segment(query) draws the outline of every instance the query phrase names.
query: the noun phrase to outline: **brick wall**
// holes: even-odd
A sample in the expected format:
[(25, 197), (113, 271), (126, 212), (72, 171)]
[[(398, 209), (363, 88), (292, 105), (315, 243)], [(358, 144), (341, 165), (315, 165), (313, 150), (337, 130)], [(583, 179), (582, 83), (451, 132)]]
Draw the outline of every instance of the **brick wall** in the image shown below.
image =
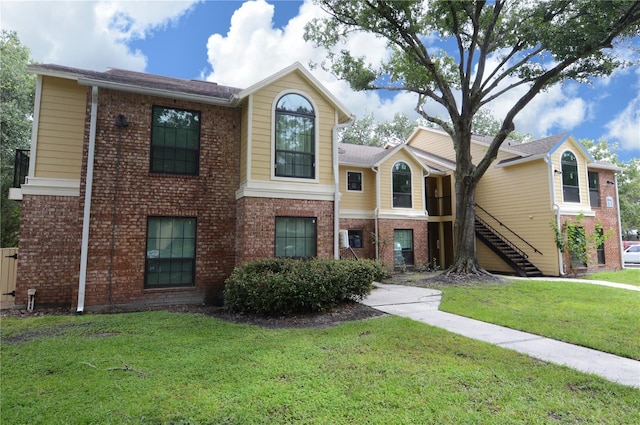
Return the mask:
[(238, 202), (238, 216), (236, 232), (236, 264), (239, 265), (249, 261), (265, 258), (271, 258), (275, 256), (275, 216), (310, 217), (317, 218), (316, 228), (317, 236), (317, 258), (333, 258), (334, 241), (333, 228), (333, 202), (329, 201), (299, 200), (262, 198), (241, 198)]
[[(225, 279), (229, 276), (235, 263), (234, 256), (236, 211), (234, 194), (239, 184), (240, 110), (196, 103), (100, 89), (95, 153), (89, 251), (85, 304), (89, 306), (168, 304), (190, 302), (219, 302)], [(195, 288), (144, 289), (147, 216), (197, 217), (197, 234)], [(201, 111), (200, 159), (198, 176), (186, 176), (150, 173), (150, 142), (152, 109), (154, 105)], [(82, 210), (86, 193), (87, 135), (85, 142), (80, 205)], [(123, 114), (129, 123), (128, 127), (116, 128), (115, 121), (119, 114)]]
[[(362, 230), (363, 239), (361, 248), (352, 248), (353, 250), (359, 258), (375, 259), (376, 257), (374, 238), (372, 235), (375, 231), (375, 221), (372, 219), (340, 219), (340, 229), (345, 230)], [(344, 258), (352, 258), (352, 254), (345, 250), (341, 250), (341, 256)]]
[(427, 234), (428, 222), (423, 220), (387, 219), (379, 219), (378, 227), (379, 229), (379, 239), (382, 243), (379, 248), (380, 259), (386, 266), (391, 267), (394, 263), (394, 255), (393, 246), (395, 229), (412, 229), (413, 233), (414, 265), (428, 265), (428, 241)]
[(17, 275), (15, 308), (25, 307), (28, 302), (27, 289), (36, 289), (35, 306), (57, 305), (71, 306), (73, 289), (78, 283), (80, 256), (81, 219), (78, 213), (79, 201), (77, 197), (24, 195), (22, 202), (18, 271)]
[[(594, 170), (599, 172), (599, 189), (600, 207), (592, 206), (595, 216), (584, 217), (582, 226), (588, 235), (595, 232), (596, 223), (601, 223), (604, 232), (611, 234), (604, 244), (605, 258), (605, 264), (597, 264), (597, 251), (594, 249), (589, 251), (589, 262), (586, 270), (582, 271), (589, 273), (600, 271), (604, 271), (617, 270), (621, 269), (621, 257), (620, 243), (621, 237), (618, 224), (618, 202), (615, 191), (615, 185), (606, 183), (609, 181), (613, 182), (615, 176), (613, 171), (605, 170)], [(563, 262), (565, 266), (565, 272), (569, 273), (570, 258), (568, 253), (563, 254)], [(561, 216), (561, 225), (563, 225), (567, 219), (575, 220), (575, 217), (571, 217)], [(607, 207), (607, 197), (610, 197), (613, 203), (613, 207)]]

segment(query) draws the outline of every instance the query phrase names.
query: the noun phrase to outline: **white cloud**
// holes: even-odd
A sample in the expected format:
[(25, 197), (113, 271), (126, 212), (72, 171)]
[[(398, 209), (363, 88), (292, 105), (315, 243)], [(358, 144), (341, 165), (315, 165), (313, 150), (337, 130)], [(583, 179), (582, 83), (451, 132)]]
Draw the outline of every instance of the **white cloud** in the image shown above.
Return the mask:
[(613, 120), (606, 124), (608, 131), (603, 138), (619, 142), (621, 150), (635, 151), (636, 154), (640, 154), (640, 95), (631, 100), (627, 106), (622, 112), (615, 116)]
[[(274, 6), (263, 0), (246, 1), (233, 14), (229, 31), (225, 34), (212, 34), (209, 38), (207, 46), (209, 62), (214, 70), (206, 78), (221, 84), (239, 87), (247, 87), (273, 74), (297, 61), (308, 67), (310, 63), (321, 64), (328, 54), (324, 49), (314, 47), (311, 42), (305, 42), (303, 38), (305, 24), (315, 18), (324, 16), (324, 12), (308, 0), (303, 3), (297, 16), (293, 18), (282, 28), (274, 28)], [(386, 100), (381, 99), (379, 93), (371, 92), (353, 92), (345, 81), (338, 81), (334, 76), (318, 68), (311, 70), (315, 77), (353, 113), (359, 116), (371, 111), (379, 119), (391, 119), (397, 111), (412, 112), (415, 106), (416, 95), (402, 94)], [(346, 42), (347, 48), (355, 55), (365, 55), (373, 63), (378, 63), (385, 58), (387, 53), (385, 41), (369, 34), (356, 34)]]
[(194, 1), (172, 1), (160, 2), (138, 1), (23, 1), (3, 0), (0, 4), (0, 25), (3, 29), (16, 30), (22, 43), (30, 48), (32, 58), (37, 62), (62, 64), (75, 67), (103, 71), (109, 66), (142, 71), (146, 68), (146, 58), (142, 52), (130, 50), (125, 43), (137, 38), (144, 38), (149, 31), (165, 27), (178, 19), (193, 7)]

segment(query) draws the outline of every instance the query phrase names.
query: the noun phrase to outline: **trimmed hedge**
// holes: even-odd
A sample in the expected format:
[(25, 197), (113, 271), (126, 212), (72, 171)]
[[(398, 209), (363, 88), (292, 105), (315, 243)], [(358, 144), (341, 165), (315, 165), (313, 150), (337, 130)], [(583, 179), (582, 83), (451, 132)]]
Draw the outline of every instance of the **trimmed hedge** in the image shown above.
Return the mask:
[(369, 294), (374, 280), (379, 280), (385, 276), (386, 272), (380, 263), (370, 260), (324, 260), (320, 259), (302, 260), (277, 258), (265, 259), (247, 263), (235, 269), (227, 280), (224, 292), (224, 305), (229, 311), (267, 315), (290, 315), (296, 313), (316, 312), (331, 309), (347, 299), (360, 300)]

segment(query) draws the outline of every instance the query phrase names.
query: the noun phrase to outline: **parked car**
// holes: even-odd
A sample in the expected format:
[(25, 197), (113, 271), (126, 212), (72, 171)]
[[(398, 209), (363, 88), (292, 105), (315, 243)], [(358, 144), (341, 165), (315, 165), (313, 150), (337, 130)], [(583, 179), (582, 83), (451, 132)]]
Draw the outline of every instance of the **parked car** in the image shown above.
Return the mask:
[(640, 245), (640, 241), (623, 241), (623, 250), (629, 247), (629, 246), (636, 245)]
[(623, 261), (626, 263), (640, 263), (640, 245), (632, 245), (630, 246), (624, 250), (623, 255)]

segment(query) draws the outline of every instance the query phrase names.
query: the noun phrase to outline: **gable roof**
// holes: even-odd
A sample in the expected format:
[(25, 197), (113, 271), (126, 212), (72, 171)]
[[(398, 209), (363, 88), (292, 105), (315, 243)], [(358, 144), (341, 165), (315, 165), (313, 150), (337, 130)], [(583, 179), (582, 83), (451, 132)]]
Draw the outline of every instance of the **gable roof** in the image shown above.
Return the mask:
[(344, 105), (330, 92), (299, 62), (296, 62), (286, 68), (266, 78), (235, 94), (234, 96), (238, 101), (243, 99), (263, 88), (292, 73), (299, 73), (308, 83), (316, 88), (321, 95), (339, 111), (339, 117), (338, 122), (343, 123), (353, 120), (352, 115)]
[(338, 148), (340, 165), (368, 168), (380, 165), (397, 152), (404, 149), (414, 160), (430, 173), (433, 172), (440, 173), (443, 171), (430, 166), (422, 159), (420, 153), (424, 153), (423, 152), (404, 144), (399, 144), (392, 148), (350, 144), (344, 143), (339, 143)]
[(381, 159), (390, 154), (390, 150), (382, 147), (378, 147), (343, 143), (338, 143), (339, 161), (340, 165), (348, 165), (362, 167), (370, 167), (377, 163)]
[(518, 143), (510, 144), (509, 147), (512, 151), (520, 152), (518, 156), (500, 161), (496, 166), (506, 166), (526, 162), (544, 157), (548, 155), (552, 154), (568, 141), (571, 140), (580, 150), (588, 160), (589, 163), (594, 163), (594, 158), (582, 144), (573, 138), (570, 134), (565, 132), (560, 134), (551, 136), (531, 142), (525, 143)]
[(31, 72), (42, 75), (76, 80), (81, 85), (95, 86), (129, 92), (162, 96), (222, 105), (227, 106), (234, 106), (234, 94), (240, 92), (239, 88), (220, 85), (216, 83), (199, 80), (188, 80), (119, 69), (109, 69), (104, 72), (86, 70), (51, 64), (43, 64), (41, 65), (30, 65), (27, 69)]

